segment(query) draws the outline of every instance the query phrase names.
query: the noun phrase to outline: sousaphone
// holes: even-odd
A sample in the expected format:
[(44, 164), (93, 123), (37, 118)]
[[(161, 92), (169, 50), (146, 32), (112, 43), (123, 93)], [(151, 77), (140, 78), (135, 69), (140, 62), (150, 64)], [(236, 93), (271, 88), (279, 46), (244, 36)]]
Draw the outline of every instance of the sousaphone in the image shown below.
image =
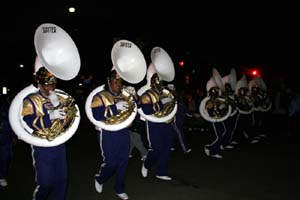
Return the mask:
[[(147, 68), (145, 59), (143, 54), (139, 48), (132, 42), (127, 40), (118, 40), (113, 46), (111, 53), (111, 59), (113, 64), (113, 68), (115, 69), (122, 79), (132, 84), (136, 84), (143, 80), (146, 74), (146, 70)], [(128, 127), (134, 120), (137, 113), (137, 106), (134, 101), (130, 102), (124, 101), (123, 103), (125, 107), (129, 107), (129, 104), (134, 104), (134, 108), (128, 117), (119, 117), (123, 120), (116, 120), (116, 122), (112, 124), (104, 121), (97, 121), (93, 116), (91, 106), (92, 101), (94, 96), (99, 92), (103, 91), (105, 85), (101, 85), (92, 91), (87, 98), (85, 105), (85, 110), (88, 118), (96, 127), (96, 129), (102, 129), (110, 131), (117, 131), (124, 128)], [(129, 93), (126, 87), (122, 89), (122, 94), (127, 95), (133, 95)]]
[[(206, 120), (213, 123), (216, 122), (221, 122), (225, 120), (231, 115), (232, 109), (231, 105), (226, 103), (224, 98), (218, 97), (212, 100), (211, 96), (207, 95), (201, 102), (199, 106), (199, 111), (202, 117)], [(219, 89), (219, 95), (221, 94), (221, 90), (224, 91), (224, 85), (221, 77), (218, 71), (214, 68), (212, 69), (213, 75), (209, 80), (207, 83), (206, 88), (208, 94), (210, 90), (210, 89), (214, 87), (220, 88)], [(217, 115), (212, 114), (214, 115), (209, 114), (207, 107), (209, 104), (213, 104), (213, 107), (214, 111), (222, 111), (221, 113)]]
[[(37, 55), (34, 66), (34, 75), (38, 70), (39, 68), (43, 66), (54, 75), (58, 78), (66, 81), (75, 78), (79, 72), (81, 63), (78, 50), (72, 38), (61, 28), (54, 24), (46, 23), (40, 25), (36, 30), (34, 37), (34, 44)], [(68, 125), (67, 127), (63, 127), (64, 132), (52, 140), (52, 139), (42, 137), (38, 137), (30, 127), (24, 121), (21, 114), (23, 106), (23, 101), (25, 97), (32, 93), (35, 93), (39, 90), (31, 84), (22, 90), (14, 97), (9, 110), (9, 121), (13, 130), (19, 138), (27, 143), (37, 146), (46, 147), (56, 146), (62, 144), (73, 136), (79, 125), (80, 119), (80, 114), (78, 106), (74, 103), (74, 99), (64, 91), (57, 89), (55, 91), (56, 95), (68, 101), (72, 103), (74, 113), (70, 117), (66, 117), (66, 119), (71, 120), (63, 123)], [(63, 106), (68, 106), (64, 104)]]
[[(151, 52), (151, 61), (152, 61), (148, 68), (147, 73), (147, 84), (139, 89), (137, 93), (140, 96), (146, 91), (151, 88), (150, 83), (151, 85), (151, 78), (153, 74), (157, 73), (159, 77), (159, 79), (164, 81), (169, 82), (173, 81), (175, 76), (175, 71), (174, 64), (170, 56), (169, 55), (163, 48), (159, 47), (154, 47)], [(168, 114), (164, 115), (158, 117), (158, 116), (154, 114), (150, 115), (146, 115), (140, 107), (138, 110), (139, 115), (140, 113), (141, 118), (145, 119), (149, 121), (159, 123), (163, 123), (168, 121), (172, 119), (175, 115), (177, 111), (177, 102), (175, 102), (174, 106), (171, 111)], [(171, 92), (166, 89), (164, 89), (165, 93), (170, 94), (171, 96)], [(174, 97), (173, 95), (173, 100), (175, 101)]]

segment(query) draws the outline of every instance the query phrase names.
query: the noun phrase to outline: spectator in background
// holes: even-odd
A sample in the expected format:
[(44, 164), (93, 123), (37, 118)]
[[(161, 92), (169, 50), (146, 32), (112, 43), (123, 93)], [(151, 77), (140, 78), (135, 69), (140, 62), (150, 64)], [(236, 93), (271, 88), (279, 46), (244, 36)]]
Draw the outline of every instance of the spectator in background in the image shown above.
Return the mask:
[(6, 187), (8, 184), (7, 180), (9, 172), (9, 170), (13, 155), (13, 144), (15, 144), (16, 138), (16, 137), (9, 123), (8, 110), (9, 112), (10, 101), (7, 95), (0, 95), (0, 125), (0, 187)]
[(293, 93), (291, 101), (289, 105), (289, 110), (288, 115), (289, 135), (290, 137), (295, 138), (299, 137), (297, 134), (298, 130), (299, 132), (300, 124), (299, 126), (300, 120), (300, 93), (297, 91)]

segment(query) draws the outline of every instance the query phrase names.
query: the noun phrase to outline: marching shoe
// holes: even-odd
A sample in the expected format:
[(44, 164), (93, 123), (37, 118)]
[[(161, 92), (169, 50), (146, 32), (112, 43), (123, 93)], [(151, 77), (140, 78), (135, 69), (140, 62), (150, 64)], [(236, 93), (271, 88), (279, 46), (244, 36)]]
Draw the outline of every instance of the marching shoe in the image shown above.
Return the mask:
[(144, 178), (147, 177), (148, 171), (147, 167), (146, 169), (143, 163), (141, 171), (142, 175)]
[(222, 155), (218, 154), (213, 154), (215, 155), (209, 155), (212, 157), (220, 159), (223, 158)]
[(0, 186), (5, 187), (8, 185), (7, 181), (5, 180), (7, 179), (0, 179)]
[(156, 175), (156, 178), (163, 180), (169, 181), (167, 180), (172, 180), (172, 178), (168, 176), (160, 176)]
[(142, 155), (141, 161), (145, 161), (146, 159), (146, 155), (144, 155), (143, 157)]
[(95, 188), (98, 193), (101, 193), (103, 189), (103, 184), (99, 184), (96, 179), (95, 182)]
[(228, 145), (223, 148), (228, 149), (233, 149), (235, 147), (231, 145)]
[(232, 141), (231, 144), (238, 144), (238, 142), (236, 141)]
[(118, 193), (120, 194), (116, 194), (120, 199), (125, 200), (129, 199), (128, 195), (125, 193)]
[(193, 150), (189, 148), (190, 149), (187, 149), (185, 153), (189, 153)]
[(260, 141), (256, 139), (253, 140), (249, 143), (254, 144), (259, 142)]
[(210, 153), (209, 148), (208, 150), (205, 146), (204, 148), (205, 154), (208, 156), (210, 156)]

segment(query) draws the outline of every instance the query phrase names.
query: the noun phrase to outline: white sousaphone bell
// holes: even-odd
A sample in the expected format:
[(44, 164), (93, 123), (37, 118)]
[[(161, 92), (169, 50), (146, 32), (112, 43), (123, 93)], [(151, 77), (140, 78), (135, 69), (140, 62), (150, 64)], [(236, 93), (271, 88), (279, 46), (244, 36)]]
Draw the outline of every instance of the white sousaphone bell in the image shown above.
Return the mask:
[[(133, 42), (126, 40), (118, 40), (113, 46), (111, 53), (111, 58), (113, 65), (113, 69), (115, 69), (122, 79), (132, 84), (136, 84), (142, 81), (146, 74), (147, 67), (145, 59), (143, 54), (139, 48)], [(123, 121), (119, 123), (113, 124), (108, 124), (103, 121), (97, 121), (93, 116), (91, 106), (92, 101), (94, 96), (99, 92), (103, 91), (105, 85), (101, 85), (92, 91), (87, 98), (85, 105), (85, 109), (88, 119), (98, 128), (110, 131), (117, 131), (124, 128), (128, 127), (134, 120), (137, 113), (137, 106), (135, 102), (135, 107), (133, 111), (129, 117)]]
[[(151, 85), (151, 78), (153, 74), (157, 73), (159, 77), (159, 79), (164, 81), (169, 82), (173, 81), (175, 76), (175, 71), (174, 64), (170, 56), (169, 55), (163, 48), (159, 47), (154, 47), (151, 52), (151, 61), (152, 61), (147, 70), (147, 84), (140, 88), (137, 93), (140, 96), (146, 91), (151, 88), (150, 83)], [(140, 107), (138, 110), (138, 112), (142, 118), (152, 122), (161, 123), (166, 122), (172, 119), (175, 115), (177, 111), (177, 103), (175, 103), (175, 105), (173, 109), (168, 115), (161, 117), (157, 117), (153, 115), (146, 115)]]
[[(43, 66), (54, 75), (58, 78), (66, 81), (74, 78), (79, 73), (81, 62), (78, 50), (72, 38), (61, 28), (54, 24), (46, 23), (40, 25), (36, 30), (34, 37), (35, 48), (37, 55), (34, 66), (34, 75), (38, 70), (39, 68)], [(78, 106), (76, 104), (77, 111), (76, 116), (69, 128), (62, 134), (51, 141), (32, 135), (33, 131), (24, 121), (21, 114), (23, 105), (24, 98), (30, 94), (38, 91), (38, 89), (31, 84), (19, 92), (14, 98), (10, 106), (9, 113), (9, 120), (12, 128), (19, 138), (27, 143), (37, 146), (46, 147), (56, 146), (62, 144), (73, 136), (79, 125), (80, 119), (80, 114)], [(70, 97), (69, 95), (61, 90), (57, 89), (54, 92), (64, 98)]]
[[(225, 87), (226, 82), (227, 83), (229, 84), (233, 91), (235, 91), (236, 83), (237, 82), (236, 79), (236, 72), (234, 68), (231, 68), (230, 72), (231, 73), (227, 75), (223, 77), (222, 76), (222, 81)], [(232, 111), (230, 116), (234, 116), (237, 112), (238, 111), (237, 106), (233, 107), (232, 105)], [(233, 100), (235, 98), (233, 94), (232, 96)], [(225, 92), (224, 90), (223, 92)], [(225, 88), (224, 89), (225, 91)]]

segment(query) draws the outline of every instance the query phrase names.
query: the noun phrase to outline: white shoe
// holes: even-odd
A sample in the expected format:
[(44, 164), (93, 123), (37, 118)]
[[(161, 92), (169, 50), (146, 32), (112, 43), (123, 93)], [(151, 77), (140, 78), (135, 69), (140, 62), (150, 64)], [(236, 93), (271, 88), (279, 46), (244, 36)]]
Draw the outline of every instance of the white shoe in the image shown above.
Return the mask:
[(259, 137), (266, 137), (266, 135), (264, 134), (260, 134)]
[(129, 199), (128, 195), (125, 193), (118, 193), (120, 194), (116, 194), (120, 199), (125, 200)]
[(205, 154), (208, 156), (210, 156), (210, 153), (209, 148), (208, 150), (205, 146), (204, 148)]
[(167, 180), (172, 180), (172, 178), (168, 176), (160, 176), (156, 175), (156, 178), (163, 180), (169, 181)]
[(222, 155), (218, 154), (213, 154), (215, 155), (209, 155), (212, 157), (220, 159), (223, 158)]
[(220, 150), (224, 150), (224, 149), (223, 145), (220, 145)]
[(143, 157), (142, 155), (141, 161), (145, 161), (146, 159), (146, 155), (144, 155)]
[(186, 153), (189, 153), (193, 150), (189, 148), (189, 149), (186, 150)]
[(147, 177), (148, 171), (147, 167), (146, 169), (143, 163), (141, 171), (142, 175), (144, 178)]
[(130, 158), (134, 157), (130, 154), (129, 157)]
[(238, 144), (238, 142), (234, 141), (232, 141), (231, 144)]
[(5, 180), (7, 179), (0, 179), (0, 186), (5, 187), (8, 185), (7, 181)]
[(225, 149), (233, 149), (235, 147), (231, 145), (227, 145), (226, 147), (225, 145)]
[(260, 141), (255, 139), (250, 142), (252, 144), (258, 143)]
[(99, 184), (96, 179), (95, 182), (95, 188), (98, 193), (101, 193), (103, 189), (103, 184)]
[(170, 148), (171, 151), (175, 151), (175, 148), (171, 147), (173, 148)]

